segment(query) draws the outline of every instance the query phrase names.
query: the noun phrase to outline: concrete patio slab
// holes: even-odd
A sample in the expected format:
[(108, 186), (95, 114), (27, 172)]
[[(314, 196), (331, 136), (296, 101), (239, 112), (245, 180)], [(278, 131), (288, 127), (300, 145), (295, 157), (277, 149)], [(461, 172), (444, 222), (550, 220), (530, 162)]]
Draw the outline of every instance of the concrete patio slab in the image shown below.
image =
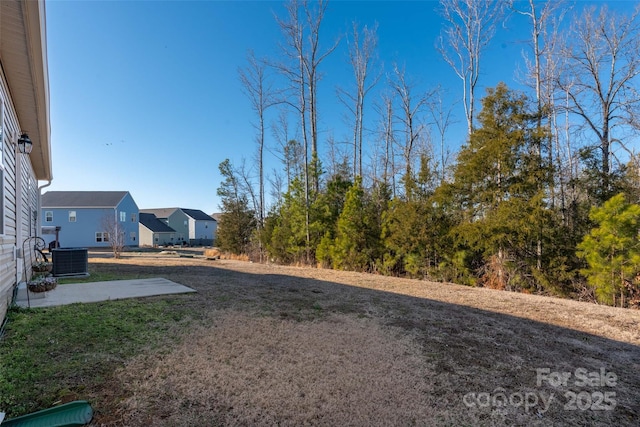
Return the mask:
[[(197, 292), (193, 289), (163, 278), (149, 278), (147, 279), (137, 279), (70, 284), (58, 285), (54, 290), (46, 292), (44, 298), (40, 294), (29, 293), (31, 308), (46, 307), (64, 305), (75, 303), (86, 303), (131, 298)], [(29, 307), (26, 296), (17, 299), (16, 304), (22, 307)]]

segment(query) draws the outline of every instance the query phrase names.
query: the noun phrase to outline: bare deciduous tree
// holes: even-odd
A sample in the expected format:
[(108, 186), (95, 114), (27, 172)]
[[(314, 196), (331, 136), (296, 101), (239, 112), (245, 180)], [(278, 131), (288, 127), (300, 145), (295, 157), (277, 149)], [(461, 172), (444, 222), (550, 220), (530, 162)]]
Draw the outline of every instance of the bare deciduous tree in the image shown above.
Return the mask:
[(265, 62), (257, 59), (251, 50), (247, 56), (248, 63), (246, 68), (238, 70), (240, 79), (245, 93), (249, 100), (258, 120), (254, 125), (258, 133), (256, 139), (258, 146), (257, 160), (258, 164), (259, 186), (259, 201), (256, 212), (258, 213), (258, 226), (260, 227), (264, 224), (265, 210), (264, 158), (265, 136), (265, 113), (267, 109), (277, 103), (276, 93), (267, 80)]
[(117, 216), (117, 211), (114, 211), (113, 214), (109, 213), (102, 217), (101, 224), (103, 231), (102, 238), (104, 242), (108, 242), (109, 246), (113, 252), (114, 258), (120, 258), (122, 252), (126, 244), (126, 232), (124, 227), (119, 222)]
[(305, 55), (306, 51), (303, 32), (304, 24), (299, 12), (299, 1), (291, 0), (286, 5), (287, 16), (284, 20), (276, 17), (277, 22), (285, 38), (285, 44), (281, 47), (286, 61), (273, 64), (289, 82), (289, 88), (297, 101), (285, 101), (299, 113), (304, 152), (304, 176), (305, 198), (305, 213), (306, 253), (309, 254), (310, 237), (309, 222), (309, 141), (307, 126), (307, 98), (306, 94), (307, 82), (305, 66)]
[(550, 46), (548, 43), (548, 28), (549, 21), (553, 19), (557, 10), (562, 6), (563, 1), (545, 2), (542, 4), (533, 0), (529, 0), (528, 8), (523, 10), (517, 10), (517, 12), (529, 18), (531, 22), (531, 46), (533, 57), (533, 64), (525, 54), (528, 75), (533, 81), (537, 110), (540, 113), (539, 120), (542, 120), (542, 114), (545, 98), (543, 94), (544, 86), (549, 86), (555, 83), (549, 80), (545, 72), (548, 68), (544, 67), (544, 62), (548, 62), (552, 60), (550, 57)]
[[(547, 45), (547, 28), (549, 21), (553, 18), (556, 11), (562, 6), (562, 1), (546, 2), (540, 6), (533, 0), (529, 0), (528, 9), (519, 11), (519, 13), (529, 18), (531, 22), (531, 44), (533, 56), (533, 63), (525, 56), (529, 76), (532, 78), (535, 93), (537, 124), (540, 137), (536, 142), (537, 153), (540, 166), (544, 164), (544, 152), (546, 152), (548, 165), (554, 165), (554, 158), (553, 139), (550, 132), (546, 132), (546, 137), (542, 137), (543, 118), (548, 118), (549, 129), (553, 118), (553, 95), (555, 88), (553, 81), (553, 73), (555, 69), (553, 65), (554, 59), (550, 49), (553, 45), (554, 39)], [(555, 206), (555, 178), (550, 175), (550, 179), (538, 180), (540, 188), (546, 191), (552, 206)], [(541, 238), (537, 239), (537, 269), (541, 270), (542, 246)], [(547, 67), (544, 66), (543, 61), (547, 62)]]
[[(333, 52), (338, 45), (337, 41), (330, 47), (322, 52), (320, 45), (320, 29), (328, 3), (326, 0), (320, 0), (316, 2), (310, 2), (306, 0), (290, 0), (285, 4), (286, 12), (285, 20), (275, 17), (285, 37), (283, 52), (286, 59), (285, 63), (278, 63), (273, 65), (289, 80), (291, 89), (296, 95), (297, 102), (288, 102), (300, 115), (304, 145), (305, 167), (304, 173), (305, 181), (306, 224), (307, 260), (310, 261), (309, 202), (309, 178), (313, 179), (313, 187), (317, 195), (319, 188), (319, 180), (317, 163), (318, 155), (318, 119), (317, 102), (318, 86), (321, 75), (318, 67), (326, 57)], [(311, 149), (311, 158), (314, 163), (312, 169), (314, 176), (310, 177), (309, 149)]]
[(456, 74), (463, 82), (463, 101), (469, 136), (473, 130), (474, 116), (475, 90), (480, 74), (480, 61), (481, 53), (494, 36), (496, 24), (504, 15), (505, 8), (510, 4), (512, 0), (440, 0), (441, 11), (447, 25), (439, 39), (437, 46), (444, 59), (453, 69)]
[(400, 114), (396, 116), (399, 121), (404, 126), (405, 139), (402, 149), (405, 171), (404, 175), (405, 185), (405, 196), (409, 198), (409, 181), (412, 177), (412, 164), (414, 157), (414, 149), (419, 142), (425, 129), (424, 125), (420, 119), (420, 114), (427, 104), (432, 94), (416, 94), (415, 84), (407, 80), (404, 69), (399, 69), (397, 65), (394, 65), (394, 74), (391, 83), (392, 88), (395, 93), (400, 105)]
[(374, 171), (374, 181), (378, 180), (382, 182), (386, 188), (390, 188), (393, 196), (396, 197), (396, 187), (395, 176), (396, 172), (395, 163), (395, 149), (394, 108), (394, 93), (391, 91), (384, 91), (381, 95), (379, 102), (374, 103), (374, 108), (378, 116), (378, 148), (373, 154), (375, 157), (374, 164), (374, 168), (380, 167), (381, 172)]
[(337, 174), (342, 173), (345, 169), (344, 165), (349, 165), (349, 158), (348, 151), (344, 149), (348, 147), (347, 144), (336, 141), (331, 134), (327, 139), (327, 155), (326, 157), (328, 161), (327, 170), (328, 176), (331, 177)]
[(289, 124), (287, 110), (281, 109), (276, 120), (271, 124), (272, 134), (278, 146), (267, 148), (277, 159), (281, 161), (285, 169), (285, 174), (287, 179), (286, 184), (287, 190), (295, 177), (301, 177), (305, 160), (302, 146), (298, 140), (290, 136), (289, 129)]
[(243, 195), (251, 202), (252, 210), (258, 216), (258, 210), (260, 206), (259, 195), (256, 194), (255, 187), (255, 173), (252, 166), (247, 166), (247, 162), (245, 158), (242, 158), (239, 167), (231, 167), (232, 173), (236, 176), (239, 193)]
[(616, 129), (637, 123), (639, 119), (640, 95), (637, 90), (638, 78), (640, 71), (640, 29), (638, 18), (639, 7), (630, 15), (618, 14), (603, 6), (598, 11), (593, 7), (585, 9), (574, 21), (571, 30), (573, 37), (566, 37), (567, 43), (561, 53), (567, 60), (567, 65), (558, 82), (568, 95), (570, 112), (580, 118), (588, 130), (592, 132), (597, 139), (600, 158), (601, 187), (604, 194), (608, 194), (610, 187), (612, 152), (612, 144), (617, 143), (624, 148), (624, 143), (616, 135)]
[(281, 203), (283, 199), (283, 195), (285, 191), (284, 184), (284, 179), (280, 171), (275, 168), (273, 168), (272, 172), (268, 180), (271, 185), (270, 195), (276, 207)]
[[(312, 160), (318, 158), (318, 86), (321, 76), (319, 68), (324, 59), (336, 49), (338, 41), (325, 50), (320, 49), (320, 30), (328, 4), (327, 0), (320, 0), (316, 2), (310, 2), (306, 0), (289, 0), (285, 6), (287, 13), (285, 20), (276, 18), (279, 25), (285, 37), (285, 44), (283, 48), (284, 55), (287, 59), (286, 63), (275, 64), (276, 68), (290, 81), (291, 87), (297, 94), (297, 102), (289, 102), (300, 114), (303, 138), (306, 152), (310, 152)], [(320, 186), (317, 175), (312, 181), (316, 192)], [(308, 156), (305, 163), (308, 169), (309, 162)]]
[(360, 32), (358, 25), (354, 21), (352, 31), (352, 39), (347, 38), (350, 65), (353, 71), (355, 80), (354, 90), (338, 89), (338, 98), (344, 103), (353, 115), (353, 176), (362, 176), (362, 151), (363, 145), (365, 98), (370, 91), (377, 84), (382, 74), (378, 72), (371, 77), (370, 73), (371, 69), (375, 64), (377, 43), (377, 24), (370, 29), (365, 25)]
[(442, 184), (446, 179), (446, 173), (450, 152), (446, 145), (446, 135), (450, 125), (454, 123), (453, 114), (453, 105), (445, 105), (443, 99), (443, 89), (440, 87), (434, 92), (433, 97), (429, 103), (429, 112), (433, 120), (433, 124), (437, 131), (439, 139), (440, 151), (440, 180)]

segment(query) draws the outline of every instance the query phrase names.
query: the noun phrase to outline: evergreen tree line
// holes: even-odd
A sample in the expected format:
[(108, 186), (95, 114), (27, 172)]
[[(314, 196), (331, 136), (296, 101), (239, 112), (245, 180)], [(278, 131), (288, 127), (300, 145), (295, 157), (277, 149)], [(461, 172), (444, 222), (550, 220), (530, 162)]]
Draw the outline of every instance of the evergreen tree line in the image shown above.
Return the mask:
[[(349, 50), (356, 83), (352, 91), (342, 90), (342, 101), (353, 114), (351, 152), (340, 152), (329, 137), (324, 158), (319, 158), (317, 126), (317, 67), (338, 45), (320, 51), (318, 35), (327, 3), (287, 2), (287, 16), (278, 21), (285, 39), (282, 61), (249, 59), (250, 66), (239, 73), (258, 120), (258, 165), (234, 167), (228, 159), (219, 165), (224, 180), (218, 189), (222, 211), (217, 244), (224, 251), (247, 254), (257, 260), (401, 276), (523, 292), (558, 295), (619, 306), (640, 305), (640, 171), (633, 145), (637, 135), (636, 111), (640, 105), (636, 90), (640, 68), (640, 33), (635, 16), (616, 15), (605, 7), (586, 9), (560, 33), (557, 19), (567, 12), (557, 3), (530, 2), (530, 10), (518, 11), (531, 18), (535, 60), (528, 69), (533, 90), (530, 96), (501, 84), (488, 90), (475, 114), (473, 95), (464, 99), (469, 134), (452, 161), (445, 147), (452, 110), (443, 105), (439, 89), (422, 95), (400, 67), (395, 66), (376, 105), (378, 123), (376, 132), (365, 133), (364, 108), (367, 91), (378, 83), (378, 73), (369, 78), (376, 42), (375, 29), (354, 27)], [(265, 145), (265, 112), (278, 105), (298, 114), (300, 138), (288, 138), (286, 115), (281, 114), (273, 129), (279, 144), (284, 173), (265, 177), (262, 158)], [(455, 19), (464, 13), (495, 20), (475, 23), (488, 36), (513, 3), (466, 0), (442, 0), (449, 29), (463, 29)], [(441, 47), (444, 59), (461, 48), (445, 35), (461, 33), (444, 29)], [(466, 94), (473, 94), (476, 78), (460, 74)], [(273, 204), (266, 210), (264, 181), (272, 182)], [(265, 70), (274, 70), (282, 89), (274, 90)], [(473, 8), (488, 8), (492, 13), (471, 13)], [(424, 125), (426, 116), (432, 117), (431, 128)], [(362, 160), (369, 153), (369, 165)]]

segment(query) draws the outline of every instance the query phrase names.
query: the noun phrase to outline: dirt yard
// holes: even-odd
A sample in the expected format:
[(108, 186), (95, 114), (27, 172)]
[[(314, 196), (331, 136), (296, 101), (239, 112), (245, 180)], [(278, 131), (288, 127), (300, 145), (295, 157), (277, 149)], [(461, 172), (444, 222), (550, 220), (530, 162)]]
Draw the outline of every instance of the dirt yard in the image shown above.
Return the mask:
[(348, 272), (267, 265), (236, 261), (129, 253), (121, 260), (93, 256), (89, 262), (100, 271), (163, 277), (196, 289), (198, 294), (171, 296), (193, 313), (192, 327), (176, 331), (178, 344), (128, 361), (103, 388), (93, 391), (96, 410), (94, 425), (158, 426), (269, 425), (387, 426), (536, 425), (637, 426), (640, 419), (640, 312), (559, 299)]

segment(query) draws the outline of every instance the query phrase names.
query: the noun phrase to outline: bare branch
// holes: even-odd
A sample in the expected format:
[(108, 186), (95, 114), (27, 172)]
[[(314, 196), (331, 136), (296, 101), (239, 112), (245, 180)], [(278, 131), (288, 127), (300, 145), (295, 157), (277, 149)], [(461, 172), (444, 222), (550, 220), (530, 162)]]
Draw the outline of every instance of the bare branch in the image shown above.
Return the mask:
[(568, 108), (570, 113), (580, 118), (590, 129), (597, 138), (601, 156), (601, 172), (604, 194), (608, 192), (611, 172), (612, 145), (618, 141), (614, 134), (615, 128), (633, 127), (638, 121), (639, 99), (634, 89), (640, 81), (640, 58), (638, 54), (640, 47), (640, 24), (638, 20), (639, 6), (632, 15), (617, 14), (608, 10), (606, 5), (597, 10), (593, 7), (585, 9), (573, 23), (571, 31), (575, 36), (565, 44), (561, 52), (566, 61), (565, 71), (557, 80), (560, 87), (565, 90), (570, 101)]
[(463, 100), (469, 135), (473, 129), (475, 92), (480, 73), (480, 58), (483, 51), (493, 37), (496, 25), (504, 15), (505, 8), (510, 5), (512, 1), (478, 0), (440, 0), (441, 13), (447, 24), (440, 37), (436, 46), (445, 60), (463, 82)]

